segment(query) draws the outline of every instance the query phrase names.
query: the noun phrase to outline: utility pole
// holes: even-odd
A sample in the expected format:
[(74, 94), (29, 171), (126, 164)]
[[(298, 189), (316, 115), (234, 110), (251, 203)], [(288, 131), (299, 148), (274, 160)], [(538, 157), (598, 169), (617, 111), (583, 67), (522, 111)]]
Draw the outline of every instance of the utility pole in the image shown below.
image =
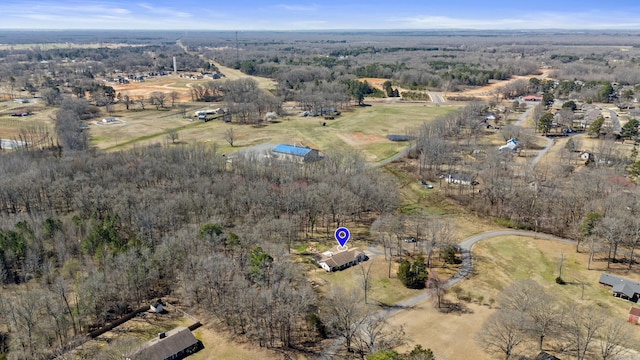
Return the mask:
[(239, 66), (239, 55), (238, 38), (238, 33), (236, 30), (235, 34), (236, 48), (236, 61), (238, 64)]

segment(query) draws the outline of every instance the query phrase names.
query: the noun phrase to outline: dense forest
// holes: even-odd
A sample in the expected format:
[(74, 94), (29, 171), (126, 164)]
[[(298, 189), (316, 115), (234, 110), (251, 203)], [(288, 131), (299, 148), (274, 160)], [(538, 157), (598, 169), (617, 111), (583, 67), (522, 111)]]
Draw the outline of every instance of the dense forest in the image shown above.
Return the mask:
[(368, 169), (362, 159), (352, 155), (331, 154), (326, 161), (307, 167), (286, 163), (263, 164), (250, 159), (236, 158), (229, 169), (226, 159), (213, 148), (198, 146), (142, 148), (124, 152), (104, 154), (73, 151), (60, 157), (47, 153), (23, 151), (3, 154), (3, 173), (12, 175), (1, 180), (0, 278), (5, 285), (37, 281), (40, 285), (4, 295), (2, 311), (11, 327), (9, 347), (23, 358), (40, 358), (64, 348), (71, 339), (124, 314), (151, 298), (179, 290), (194, 304), (210, 309), (235, 331), (247, 334), (264, 345), (289, 346), (300, 341), (304, 333), (299, 328), (317, 307), (315, 296), (296, 265), (288, 260), (289, 247), (306, 233), (325, 232), (345, 221), (362, 221), (363, 214), (392, 212), (398, 200), (392, 182), (379, 171)]

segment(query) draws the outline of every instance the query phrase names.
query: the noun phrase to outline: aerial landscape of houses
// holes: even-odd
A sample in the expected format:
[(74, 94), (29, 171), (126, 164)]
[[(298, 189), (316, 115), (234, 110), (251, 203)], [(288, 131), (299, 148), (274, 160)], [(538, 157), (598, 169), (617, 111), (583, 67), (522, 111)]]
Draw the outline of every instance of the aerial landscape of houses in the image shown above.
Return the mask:
[(14, 0), (3, 3), (0, 30), (0, 285), (0, 360), (201, 360), (206, 359), (259, 360), (640, 360), (640, 19), (640, 2), (553, 1), (519, 2), (471, 2), (282, 1), (270, 0), (247, 2), (85, 0), (77, 1)]

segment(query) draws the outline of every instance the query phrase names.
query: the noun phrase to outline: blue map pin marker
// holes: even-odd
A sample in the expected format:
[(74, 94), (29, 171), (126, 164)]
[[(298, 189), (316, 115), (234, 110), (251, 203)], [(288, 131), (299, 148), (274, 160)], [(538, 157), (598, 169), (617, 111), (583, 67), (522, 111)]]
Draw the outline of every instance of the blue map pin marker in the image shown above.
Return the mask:
[(350, 233), (348, 229), (344, 227), (340, 227), (335, 230), (334, 236), (337, 241), (342, 249), (350, 238)]

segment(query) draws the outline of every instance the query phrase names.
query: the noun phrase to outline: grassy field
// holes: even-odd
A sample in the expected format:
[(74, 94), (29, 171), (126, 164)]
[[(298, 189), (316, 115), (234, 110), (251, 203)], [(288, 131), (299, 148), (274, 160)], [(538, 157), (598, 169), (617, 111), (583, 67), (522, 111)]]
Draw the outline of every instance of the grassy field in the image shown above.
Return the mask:
[[(431, 348), (437, 358), (464, 359), (473, 354), (474, 359), (493, 359), (488, 355), (474, 341), (484, 322), (494, 311), (492, 306), (499, 291), (514, 281), (528, 279), (536, 280), (548, 290), (570, 304), (594, 305), (603, 312), (624, 320), (631, 304), (612, 297), (608, 290), (598, 285), (598, 279), (603, 270), (601, 263), (595, 263), (596, 270), (586, 270), (587, 254), (575, 252), (575, 245), (524, 237), (508, 236), (486, 240), (475, 245), (472, 251), (474, 258), (475, 274), (457, 285), (462, 291), (473, 299), (471, 304), (467, 304), (472, 312), (458, 315), (445, 315), (436, 311), (430, 303), (424, 303), (416, 308), (396, 315), (391, 322), (396, 325), (405, 325), (405, 331), (413, 338), (402, 350), (410, 349), (416, 344)], [(564, 256), (563, 277), (569, 284), (562, 286), (555, 283), (555, 278), (558, 274), (561, 256)], [(640, 343), (640, 334), (632, 325), (628, 325), (637, 348)], [(448, 297), (455, 302), (455, 298), (450, 290)], [(531, 355), (536, 351), (532, 350), (521, 355)]]
[(388, 306), (408, 297), (415, 295), (424, 290), (415, 290), (404, 287), (397, 278), (398, 263), (392, 261), (391, 278), (388, 277), (388, 262), (384, 260), (384, 255), (372, 255), (369, 261), (357, 266), (342, 271), (329, 273), (319, 268), (310, 273), (309, 277), (317, 283), (324, 285), (329, 284), (341, 286), (345, 288), (358, 288), (362, 279), (361, 270), (364, 266), (365, 271), (371, 265), (370, 275), (372, 280), (372, 286), (368, 293), (368, 303), (373, 305)]
[[(166, 132), (170, 129), (178, 129), (180, 143), (216, 143), (222, 152), (230, 153), (265, 142), (276, 143), (289, 143), (316, 148), (320, 150), (359, 151), (369, 160), (374, 162), (385, 159), (399, 152), (407, 146), (406, 142), (391, 142), (385, 137), (390, 134), (404, 134), (424, 122), (453, 111), (456, 107), (446, 107), (426, 106), (418, 104), (395, 104), (377, 103), (372, 106), (355, 108), (344, 112), (334, 120), (324, 120), (320, 118), (299, 117), (292, 110), (292, 115), (281, 119), (279, 123), (268, 124), (260, 127), (223, 123), (218, 120), (205, 123), (182, 118), (177, 110), (159, 111), (153, 109), (142, 111), (117, 111), (114, 116), (124, 121), (124, 124), (101, 125), (91, 124), (92, 144), (99, 149), (112, 150), (125, 149), (134, 145), (146, 145), (166, 142)], [(231, 127), (237, 136), (233, 148), (225, 140), (225, 132)], [(189, 114), (195, 109), (203, 104), (192, 104)], [(214, 104), (210, 107), (218, 107)]]
[[(5, 139), (11, 139), (18, 135), (21, 129), (25, 129), (35, 126), (44, 126), (51, 131), (53, 130), (53, 122), (52, 117), (56, 110), (53, 108), (48, 108), (41, 104), (39, 100), (24, 104), (19, 104), (12, 101), (4, 101), (0, 102), (0, 138)], [(32, 115), (24, 117), (14, 117), (10, 115), (15, 112), (31, 112)]]

